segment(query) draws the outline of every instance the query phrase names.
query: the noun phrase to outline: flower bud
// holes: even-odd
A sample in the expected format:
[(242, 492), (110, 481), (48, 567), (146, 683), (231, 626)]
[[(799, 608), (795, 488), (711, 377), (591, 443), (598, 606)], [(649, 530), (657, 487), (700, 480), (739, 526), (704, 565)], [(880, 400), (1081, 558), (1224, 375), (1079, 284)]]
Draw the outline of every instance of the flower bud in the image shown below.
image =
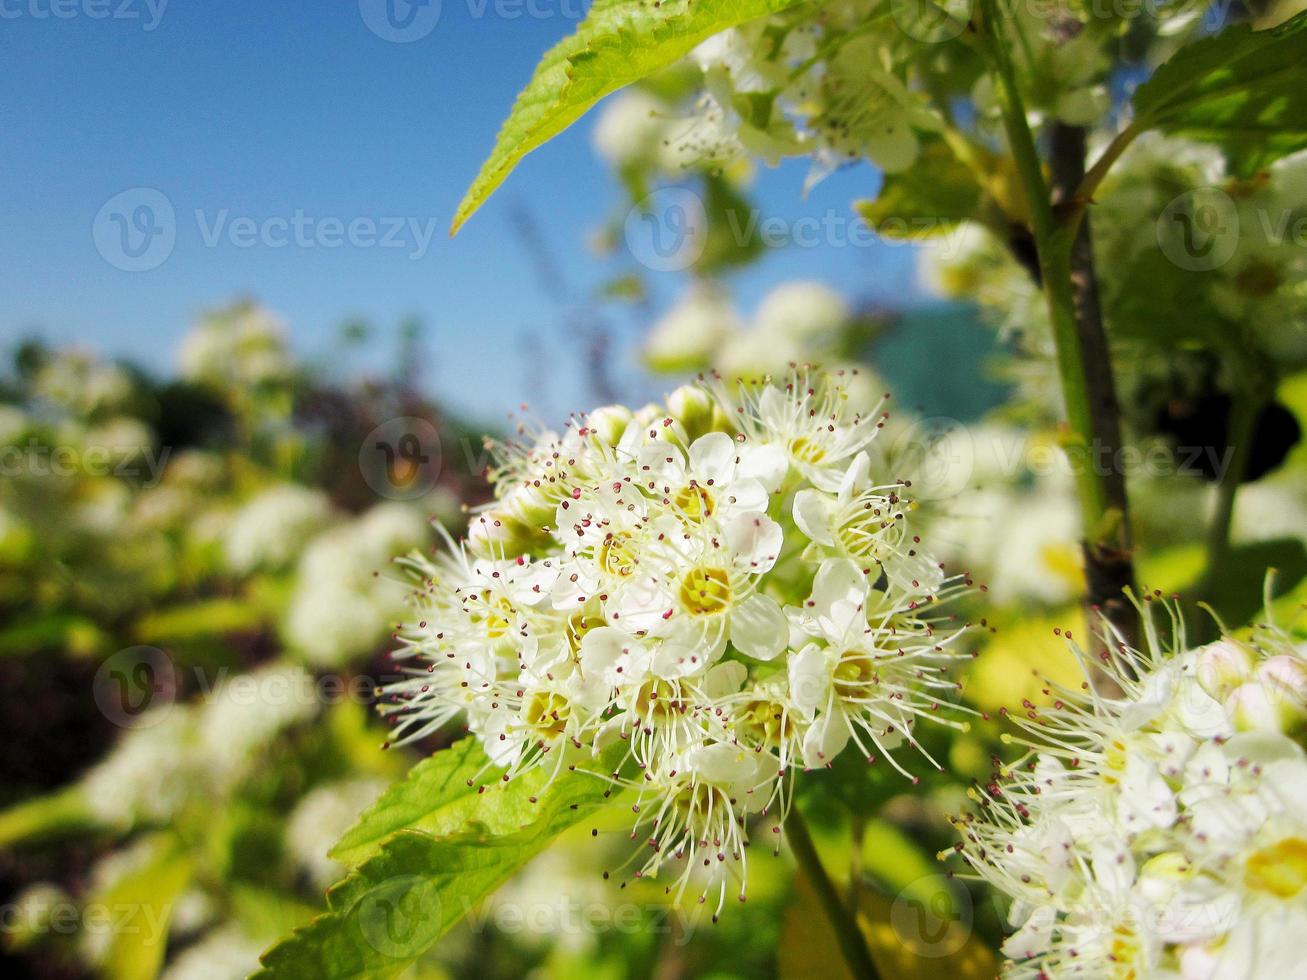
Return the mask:
[(706, 390), (698, 385), (689, 384), (678, 387), (668, 396), (667, 405), (669, 413), (683, 428), (687, 439), (692, 441), (714, 429), (714, 401)]
[(589, 413), (584, 420), (590, 435), (609, 446), (617, 446), (633, 417), (631, 410), (619, 405), (602, 406)]
[(467, 534), (467, 544), (470, 551), (481, 558), (509, 558), (523, 555), (531, 551), (542, 534), (501, 510), (492, 510), (474, 516), (470, 522)]
[(1266, 693), (1267, 698), (1273, 707), (1281, 731), (1291, 733), (1307, 723), (1307, 663), (1295, 656), (1289, 655), (1280, 655), (1268, 659), (1258, 666), (1256, 673), (1256, 682)]
[(1245, 648), (1227, 639), (1222, 639), (1198, 649), (1197, 679), (1204, 691), (1218, 701), (1224, 700), (1235, 688), (1248, 679), (1252, 669), (1252, 657)]

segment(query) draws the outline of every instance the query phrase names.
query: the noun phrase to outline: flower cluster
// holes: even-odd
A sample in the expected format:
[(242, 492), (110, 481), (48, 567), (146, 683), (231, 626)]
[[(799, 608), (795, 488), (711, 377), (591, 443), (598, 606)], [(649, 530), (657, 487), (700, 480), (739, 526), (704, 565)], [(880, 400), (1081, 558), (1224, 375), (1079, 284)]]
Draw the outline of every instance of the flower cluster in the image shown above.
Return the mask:
[(1177, 624), (1177, 652), (1167, 653), (1149, 621), (1145, 653), (1115, 642), (1101, 656), (1079, 692), (1049, 686), (1050, 708), (1025, 707), (1026, 755), (1003, 771), (984, 791), (973, 791), (981, 813), (956, 821), (964, 839), (957, 849), (978, 874), (1014, 899), (1009, 918), (1018, 929), (1004, 945), (1011, 977), (1121, 977), (1246, 978), (1296, 975), (1302, 961), (1296, 938), (1307, 925), (1307, 762), (1301, 742), (1307, 718), (1307, 650), (1268, 625), (1245, 640), (1229, 637), (1189, 650)]
[(728, 880), (742, 880), (748, 815), (773, 811), (783, 820), (791, 771), (825, 766), (847, 748), (908, 773), (891, 751), (904, 744), (925, 753), (913, 732), (921, 716), (964, 726), (940, 705), (958, 689), (948, 675), (959, 633), (937, 606), (962, 586), (919, 548), (903, 483), (875, 475), (870, 446), (886, 416), (851, 405), (844, 379), (798, 370), (782, 384), (708, 381), (676, 390), (665, 404), (634, 411), (610, 406), (578, 418), (560, 435), (523, 431), (524, 443), (501, 447), (496, 501), (472, 518), (467, 541), (432, 559), (409, 558), (421, 584), (415, 593), (417, 617), (396, 634), (410, 676), (389, 688), (397, 740), (420, 739), (460, 715), (508, 779), (528, 770), (600, 769), (592, 760), (611, 746), (624, 746), (624, 759), (602, 773), (636, 795), (634, 835), (646, 838), (651, 851), (639, 874), (653, 875), (672, 860), (684, 864), (669, 889), (679, 897), (697, 866), (723, 902)]

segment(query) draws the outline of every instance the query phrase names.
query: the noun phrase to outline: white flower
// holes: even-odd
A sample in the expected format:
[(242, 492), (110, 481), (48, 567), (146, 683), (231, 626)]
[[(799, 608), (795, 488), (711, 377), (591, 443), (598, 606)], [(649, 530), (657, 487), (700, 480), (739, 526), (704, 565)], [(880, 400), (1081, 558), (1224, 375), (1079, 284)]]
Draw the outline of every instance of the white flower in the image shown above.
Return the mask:
[(419, 512), (405, 505), (394, 502), (378, 505), (350, 523), (326, 530), (311, 541), (298, 561), (295, 589), (281, 627), (287, 644), (315, 665), (339, 665), (351, 657), (369, 652), (403, 609), (404, 587), (381, 573), (396, 552), (421, 545), (428, 536), (425, 521)]
[(761, 302), (754, 316), (754, 329), (761, 340), (785, 338), (793, 340), (813, 356), (828, 349), (840, 330), (848, 323), (850, 312), (844, 298), (824, 283), (800, 280), (782, 284), (768, 292)]
[[(743, 883), (748, 815), (773, 808), (784, 818), (794, 771), (828, 762), (850, 741), (888, 755), (901, 740), (917, 746), (912, 729), (919, 717), (939, 718), (942, 698), (957, 689), (947, 674), (955, 630), (935, 611), (951, 590), (907, 527), (911, 507), (872, 481), (865, 449), (881, 421), (852, 407), (843, 382), (804, 370), (774, 386), (758, 380), (733, 393), (721, 380), (675, 391), (665, 407), (610, 408), (576, 418), (562, 434), (522, 429), (526, 440), (498, 448), (495, 501), (473, 517), (467, 542), (403, 560), (416, 581), (411, 610), (396, 633), (403, 678), (386, 690), (396, 743), (421, 738), (461, 718), (504, 779), (535, 769), (547, 783), (563, 771), (578, 769), (630, 787), (638, 798), (634, 833), (646, 835), (651, 852), (639, 873), (653, 876), (682, 861), (669, 888), (679, 896), (694, 882), (702, 898), (715, 891), (719, 911), (730, 881)], [(850, 511), (875, 497), (884, 500), (890, 527), (880, 529)], [(828, 544), (814, 544), (794, 521), (798, 497), (808, 530)], [(863, 563), (835, 556), (845, 540)], [(830, 514), (816, 504), (830, 497)]]
[(724, 292), (709, 285), (697, 283), (691, 286), (649, 331), (643, 351), (644, 360), (654, 371), (675, 372), (704, 369), (709, 365), (715, 352), (732, 337), (742, 332), (743, 326)]
[(226, 531), (224, 552), (229, 568), (243, 574), (262, 568), (276, 570), (283, 567), (296, 557), (308, 538), (330, 521), (331, 513), (330, 503), (322, 492), (293, 484), (280, 484), (263, 491), (243, 506), (236, 514)]
[(229, 924), (210, 931), (198, 942), (188, 947), (169, 964), (161, 975), (161, 980), (241, 980), (259, 969), (259, 956), (267, 943), (250, 938), (236, 924)]
[(656, 159), (666, 131), (668, 107), (652, 95), (637, 88), (627, 88), (613, 95), (602, 107), (592, 133), (592, 141), (596, 149), (610, 164), (621, 166), (635, 162)]
[(1282, 633), (1265, 626), (1250, 643), (1228, 637), (1198, 650), (1184, 650), (1183, 630), (1178, 630), (1175, 653), (1164, 649), (1150, 620), (1145, 620), (1146, 650), (1134, 651), (1109, 632), (1107, 653), (1097, 663), (1122, 695), (1099, 695), (1087, 663), (1085, 689), (1073, 691), (1050, 684), (1051, 707), (1025, 706), (1022, 741), (1029, 750), (983, 791), (973, 792), (981, 814), (958, 820), (963, 858), (984, 878), (1015, 899), (1011, 921), (1019, 928), (1004, 946), (1011, 976), (1241, 978), (1290, 975), (1300, 960), (1294, 938), (1307, 922), (1307, 756), (1286, 731), (1299, 730), (1307, 718), (1303, 692), (1307, 663)]
[(324, 889), (343, 875), (347, 870), (345, 866), (327, 856), (327, 852), (346, 830), (350, 828), (364, 810), (378, 799), (386, 785), (384, 781), (366, 778), (355, 778), (327, 783), (314, 788), (298, 802), (288, 818), (285, 829), (286, 847), (299, 867), (305, 871), (319, 889)]
[(237, 390), (246, 386), (269, 384), (287, 379), (294, 368), (284, 340), (284, 327), (270, 312), (252, 304), (239, 304), (229, 309), (219, 311), (205, 318), (183, 340), (178, 355), (181, 371), (186, 378), (211, 384), (219, 388)]

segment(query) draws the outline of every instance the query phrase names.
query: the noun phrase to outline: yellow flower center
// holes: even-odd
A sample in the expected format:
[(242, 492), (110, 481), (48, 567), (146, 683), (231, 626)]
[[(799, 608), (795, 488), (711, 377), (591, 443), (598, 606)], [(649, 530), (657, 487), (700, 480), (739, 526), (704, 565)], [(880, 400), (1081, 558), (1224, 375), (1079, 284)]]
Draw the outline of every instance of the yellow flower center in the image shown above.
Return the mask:
[(636, 694), (635, 703), (635, 714), (646, 722), (661, 723), (684, 710), (684, 702), (680, 699), (678, 689), (669, 682), (658, 678), (650, 678), (643, 683)]
[(1307, 887), (1307, 841), (1293, 836), (1252, 854), (1245, 867), (1245, 884), (1249, 889), (1270, 894), (1283, 899), (1293, 898)]
[(732, 594), (728, 573), (722, 569), (699, 566), (693, 569), (685, 575), (681, 585), (680, 596), (683, 607), (693, 616), (708, 616), (724, 612), (731, 603)]
[(768, 746), (778, 746), (795, 734), (793, 721), (780, 704), (769, 700), (755, 700), (749, 702), (745, 707), (742, 718), (743, 725), (749, 730), (756, 740)]
[(570, 715), (570, 705), (564, 697), (556, 693), (541, 691), (532, 695), (523, 709), (523, 715), (529, 726), (541, 735), (551, 739), (560, 735), (565, 731), (567, 721)]
[(487, 607), (483, 620), (483, 624), (487, 637), (493, 640), (501, 638), (509, 631), (514, 610), (506, 598), (500, 597), (490, 601), (488, 592), (483, 594)]
[(795, 459), (812, 464), (820, 463), (825, 456), (825, 450), (819, 443), (801, 436), (791, 440), (789, 447), (790, 453)]
[(585, 635), (591, 630), (603, 624), (603, 619), (599, 614), (577, 611), (568, 616), (566, 632), (570, 651), (574, 658), (579, 654), (580, 648)]
[(637, 563), (636, 551), (631, 534), (623, 531), (610, 534), (606, 537), (599, 548), (598, 563), (605, 572), (625, 577), (632, 574)]
[(704, 783), (697, 783), (680, 792), (674, 804), (684, 817), (686, 824), (696, 836), (702, 836), (705, 830), (709, 828), (711, 815), (716, 812), (718, 817), (730, 807), (729, 800), (724, 792), (716, 786)]
[(712, 516), (715, 510), (715, 501), (710, 492), (702, 486), (685, 486), (674, 495), (673, 502), (678, 511), (688, 522), (696, 524), (701, 523), (707, 518)]
[(874, 679), (872, 659), (867, 653), (855, 650), (848, 650), (841, 654), (840, 660), (833, 672), (833, 681), (835, 690), (840, 699), (855, 700), (866, 697), (866, 688)]

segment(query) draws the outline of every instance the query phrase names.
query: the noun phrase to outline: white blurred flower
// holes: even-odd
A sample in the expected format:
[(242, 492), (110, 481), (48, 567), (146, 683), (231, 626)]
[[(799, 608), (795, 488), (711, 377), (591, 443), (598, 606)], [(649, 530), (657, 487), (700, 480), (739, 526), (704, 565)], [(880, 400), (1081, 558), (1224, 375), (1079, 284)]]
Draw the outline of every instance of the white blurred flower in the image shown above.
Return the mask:
[(619, 167), (632, 162), (657, 160), (667, 131), (667, 106), (652, 95), (637, 88), (627, 88), (611, 96), (603, 105), (592, 133), (592, 140), (596, 149), (609, 163)]
[(316, 787), (300, 799), (290, 815), (285, 828), (285, 846), (298, 867), (305, 871), (318, 889), (324, 889), (342, 876), (346, 870), (345, 866), (327, 856), (327, 852), (354, 823), (362, 812), (379, 798), (387, 784), (381, 780), (364, 778), (334, 781)]
[(111, 411), (122, 407), (132, 394), (133, 383), (126, 371), (116, 365), (105, 362), (92, 352), (73, 348), (53, 353), (37, 372), (33, 386), (35, 396), (82, 418), (103, 411)]
[(295, 589), (281, 627), (287, 643), (315, 666), (339, 666), (348, 659), (371, 651), (404, 608), (405, 587), (382, 573), (396, 554), (420, 546), (430, 538), (424, 516), (408, 505), (391, 502), (378, 505), (351, 522), (323, 532), (310, 542), (297, 565)]
[(754, 316), (754, 329), (761, 338), (782, 337), (789, 338), (804, 346), (820, 350), (829, 345), (830, 340), (848, 321), (850, 312), (847, 304), (841, 296), (827, 285), (814, 281), (796, 280), (779, 285), (765, 295)]
[(267, 943), (252, 940), (238, 925), (228, 924), (209, 932), (199, 941), (186, 949), (165, 967), (160, 980), (242, 980), (258, 970), (260, 955)]
[(285, 380), (292, 372), (292, 362), (284, 341), (284, 327), (270, 312), (254, 304), (240, 304), (230, 309), (217, 312), (205, 318), (183, 339), (178, 355), (181, 372), (187, 378), (208, 383), (224, 389), (259, 385)]
[(645, 360), (653, 370), (666, 372), (679, 372), (707, 368), (717, 350), (742, 329), (742, 324), (725, 294), (718, 288), (702, 283), (690, 285), (673, 306), (654, 326), (646, 339), (643, 354)]
[(142, 715), (137, 727), (125, 731), (109, 754), (83, 777), (81, 786), (91, 812), (98, 822), (111, 826), (129, 827), (137, 821), (164, 822), (174, 816), (187, 799), (189, 766), (196, 747), (194, 709), (180, 704)]
[(293, 560), (310, 537), (331, 520), (331, 507), (327, 497), (320, 491), (293, 484), (280, 484), (264, 490), (238, 510), (226, 530), (225, 555), (228, 566), (234, 572), (246, 574), (260, 568), (278, 570)]

